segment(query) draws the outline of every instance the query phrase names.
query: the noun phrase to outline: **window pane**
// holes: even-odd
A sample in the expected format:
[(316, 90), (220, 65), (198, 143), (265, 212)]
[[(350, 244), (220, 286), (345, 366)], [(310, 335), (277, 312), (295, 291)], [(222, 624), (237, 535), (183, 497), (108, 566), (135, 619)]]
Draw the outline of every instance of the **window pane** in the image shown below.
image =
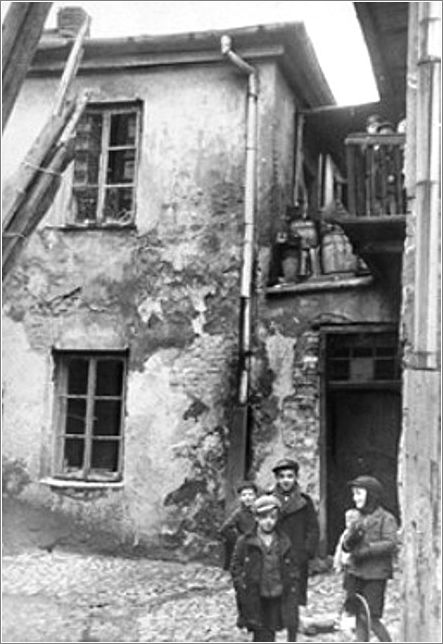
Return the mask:
[(392, 380), (396, 379), (396, 361), (393, 359), (383, 359), (375, 360), (375, 379), (382, 380)]
[(76, 222), (94, 221), (96, 220), (96, 216), (98, 197), (98, 188), (74, 188), (73, 192), (75, 205), (75, 213), (74, 218)]
[(350, 352), (349, 348), (345, 347), (338, 347), (333, 349), (330, 353), (331, 357), (343, 357), (345, 358), (349, 356)]
[(84, 441), (81, 439), (66, 439), (65, 443), (64, 456), (64, 470), (66, 471), (72, 469), (77, 470), (83, 468)]
[(71, 359), (68, 364), (68, 394), (86, 394), (87, 390), (88, 372), (88, 359), (77, 358), (79, 359)]
[(133, 188), (108, 188), (105, 195), (104, 216), (105, 221), (113, 221), (121, 223), (129, 222), (132, 220), (133, 212), (132, 208), (133, 196)]
[(132, 183), (134, 179), (135, 161), (135, 152), (134, 148), (129, 150), (110, 151), (108, 157), (108, 165), (106, 179), (106, 184), (113, 184)]
[(349, 380), (349, 360), (331, 360), (329, 366), (329, 376), (331, 380)]
[(369, 381), (374, 378), (374, 362), (372, 358), (361, 357), (352, 359), (350, 366), (351, 367), (350, 378), (353, 381), (360, 382)]
[(136, 137), (136, 113), (132, 112), (133, 113), (123, 113), (111, 115), (110, 142), (110, 146), (134, 145)]
[(77, 127), (75, 146), (74, 177), (74, 182), (83, 184), (88, 183), (97, 184), (100, 161), (102, 130), (102, 114), (84, 114)]
[(76, 154), (74, 165), (74, 185), (86, 185), (90, 184), (95, 185), (98, 183), (99, 167), (100, 160), (98, 156), (95, 157), (83, 151)]
[(355, 347), (353, 351), (353, 355), (356, 357), (371, 357), (372, 355), (372, 347)]
[(91, 461), (91, 469), (105, 469), (114, 472), (118, 470), (118, 458), (120, 443), (120, 441), (93, 441)]
[(395, 356), (397, 352), (397, 348), (394, 346), (383, 346), (385, 347), (380, 347), (376, 348), (376, 355), (379, 356)]
[(65, 434), (84, 434), (86, 425), (86, 399), (68, 399), (67, 404), (67, 411), (65, 427)]
[(120, 426), (121, 404), (120, 400), (95, 400), (93, 431), (94, 436), (118, 436), (120, 433)]
[(122, 360), (97, 360), (97, 367), (96, 395), (101, 396), (111, 395), (112, 396), (120, 396), (122, 391), (123, 365)]

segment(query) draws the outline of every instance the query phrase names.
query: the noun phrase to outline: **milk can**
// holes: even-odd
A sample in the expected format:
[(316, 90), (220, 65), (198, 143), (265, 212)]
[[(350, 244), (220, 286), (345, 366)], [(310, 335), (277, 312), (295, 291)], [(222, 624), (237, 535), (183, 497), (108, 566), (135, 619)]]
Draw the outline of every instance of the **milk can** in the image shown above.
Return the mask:
[(357, 258), (353, 253), (352, 247), (347, 237), (344, 233), (341, 228), (330, 226), (322, 238), (321, 255), (323, 271), (325, 274), (349, 272), (355, 273), (357, 266)]

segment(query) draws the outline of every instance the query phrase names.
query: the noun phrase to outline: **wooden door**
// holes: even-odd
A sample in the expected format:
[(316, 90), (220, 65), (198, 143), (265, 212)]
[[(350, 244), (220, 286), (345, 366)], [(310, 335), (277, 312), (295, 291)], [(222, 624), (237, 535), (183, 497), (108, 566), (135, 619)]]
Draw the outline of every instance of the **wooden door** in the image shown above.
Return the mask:
[(368, 389), (356, 390), (344, 389), (327, 392), (327, 499), (328, 545), (331, 553), (344, 526), (344, 511), (352, 505), (350, 493), (346, 483), (361, 474), (369, 474), (378, 478), (384, 487), (383, 504), (398, 517), (397, 471), (398, 446), (401, 424), (401, 401), (400, 392), (388, 389)]

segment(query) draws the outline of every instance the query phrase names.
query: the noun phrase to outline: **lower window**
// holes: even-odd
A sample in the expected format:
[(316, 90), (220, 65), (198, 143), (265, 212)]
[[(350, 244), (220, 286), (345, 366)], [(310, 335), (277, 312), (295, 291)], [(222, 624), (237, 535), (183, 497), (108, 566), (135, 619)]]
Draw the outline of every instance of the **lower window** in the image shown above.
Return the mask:
[(122, 477), (124, 405), (127, 358), (126, 353), (112, 353), (56, 352), (54, 356), (56, 365), (56, 428), (57, 432), (56, 445), (56, 476), (84, 481), (116, 481)]

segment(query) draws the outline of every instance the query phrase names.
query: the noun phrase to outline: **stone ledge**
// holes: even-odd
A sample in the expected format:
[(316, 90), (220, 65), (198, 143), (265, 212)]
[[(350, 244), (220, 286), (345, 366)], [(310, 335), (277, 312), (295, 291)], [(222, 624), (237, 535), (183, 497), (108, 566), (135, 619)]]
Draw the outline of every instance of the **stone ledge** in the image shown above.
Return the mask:
[(265, 290), (266, 295), (272, 296), (296, 293), (305, 293), (309, 292), (333, 290), (341, 290), (351, 288), (367, 287), (373, 285), (374, 279), (371, 275), (362, 276), (344, 277), (342, 275), (334, 277), (325, 276), (308, 280), (305, 282), (294, 284), (285, 283), (268, 287)]

